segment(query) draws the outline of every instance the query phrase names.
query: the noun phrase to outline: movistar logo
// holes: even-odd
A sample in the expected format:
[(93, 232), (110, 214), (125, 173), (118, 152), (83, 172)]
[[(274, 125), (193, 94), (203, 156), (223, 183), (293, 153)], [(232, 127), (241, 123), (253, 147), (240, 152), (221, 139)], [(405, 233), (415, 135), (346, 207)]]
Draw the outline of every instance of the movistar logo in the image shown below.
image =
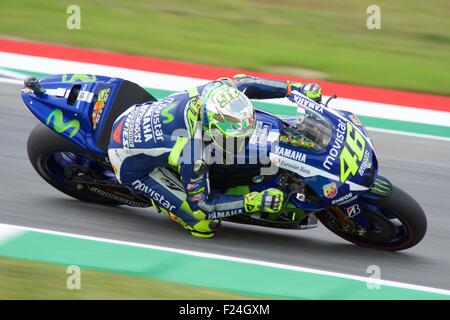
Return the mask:
[(92, 82), (96, 81), (96, 77), (95, 75), (81, 74), (74, 74), (69, 77), (68, 76), (70, 75), (65, 74), (63, 75), (62, 76), (62, 82), (67, 82), (71, 83), (79, 81), (86, 82)]
[(161, 116), (165, 117), (166, 119), (162, 121), (163, 124), (167, 124), (173, 121), (174, 117), (169, 111), (176, 106), (176, 103), (172, 103), (164, 108), (161, 112)]
[(70, 139), (71, 138), (76, 135), (80, 127), (80, 124), (78, 120), (74, 119), (67, 122), (64, 122), (63, 115), (62, 111), (59, 109), (54, 109), (49, 115), (46, 120), (46, 125), (49, 126), (53, 118), (53, 128), (56, 132), (61, 133), (62, 133), (70, 129), (72, 129), (71, 133), (69, 135)]

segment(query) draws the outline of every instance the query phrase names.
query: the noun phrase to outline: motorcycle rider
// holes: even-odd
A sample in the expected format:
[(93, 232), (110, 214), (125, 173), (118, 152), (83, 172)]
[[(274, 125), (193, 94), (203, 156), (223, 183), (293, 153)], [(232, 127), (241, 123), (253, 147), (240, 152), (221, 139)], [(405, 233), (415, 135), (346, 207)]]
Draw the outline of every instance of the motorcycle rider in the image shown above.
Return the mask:
[[(194, 236), (205, 238), (211, 238), (217, 225), (217, 218), (225, 215), (244, 214), (263, 212), (275, 214), (281, 210), (284, 198), (283, 191), (273, 188), (258, 192), (249, 192), (243, 196), (228, 195), (210, 191), (208, 170), (203, 151), (208, 144), (227, 153), (235, 153), (235, 146), (232, 151), (220, 138), (230, 138), (242, 141), (251, 136), (255, 128), (255, 111), (249, 99), (265, 99), (288, 97), (292, 90), (297, 90), (313, 100), (320, 102), (322, 89), (316, 84), (305, 84), (258, 78), (245, 75), (235, 75), (232, 79), (224, 78), (171, 95), (161, 100), (132, 106), (117, 118), (113, 126), (108, 152), (109, 158), (119, 182), (129, 188), (136, 194), (150, 200), (153, 205), (179, 223)], [(205, 142), (204, 136), (208, 137), (211, 141)], [(198, 140), (202, 146), (197, 149)]]

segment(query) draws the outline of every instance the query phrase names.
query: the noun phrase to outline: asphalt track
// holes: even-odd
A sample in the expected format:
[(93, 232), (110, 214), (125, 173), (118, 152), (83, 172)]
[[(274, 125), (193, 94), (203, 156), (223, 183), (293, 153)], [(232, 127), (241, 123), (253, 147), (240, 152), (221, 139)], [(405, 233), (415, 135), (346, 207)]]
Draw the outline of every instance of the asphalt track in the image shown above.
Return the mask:
[(368, 277), (366, 271), (369, 265), (379, 265), (382, 279), (409, 283), (446, 289), (450, 289), (450, 201), (449, 193), (450, 175), (450, 142), (377, 132), (370, 132), (380, 160), (381, 171), (395, 184), (409, 192), (423, 207), (427, 214), (429, 226), (427, 235), (419, 245), (406, 251), (393, 253), (360, 248), (337, 237), (322, 226), (312, 230), (298, 231), (285, 231), (225, 223), (214, 239), (197, 239), (190, 236), (179, 226), (152, 209), (112, 208), (84, 203), (70, 198), (52, 188), (34, 172), (26, 153), (26, 144), (29, 133), (38, 121), (28, 110), (20, 99), (20, 86), (1, 83), (0, 88), (0, 223), (12, 224), (126, 241), (165, 246), (301, 266)]

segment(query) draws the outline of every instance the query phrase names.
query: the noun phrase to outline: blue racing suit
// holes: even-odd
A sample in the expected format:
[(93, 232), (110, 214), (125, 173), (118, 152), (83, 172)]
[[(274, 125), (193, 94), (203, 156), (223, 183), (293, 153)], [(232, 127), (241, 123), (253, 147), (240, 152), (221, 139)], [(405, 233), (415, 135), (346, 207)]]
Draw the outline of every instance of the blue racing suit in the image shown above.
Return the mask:
[[(196, 148), (195, 144), (201, 142), (202, 128), (199, 119), (201, 93), (206, 84), (173, 94), (161, 100), (132, 106), (117, 118), (113, 126), (108, 152), (109, 158), (120, 183), (126, 186), (136, 194), (149, 199), (158, 208), (180, 223), (188, 230), (203, 229), (195, 227), (200, 221), (215, 219), (236, 214), (244, 213), (243, 196), (233, 196), (211, 192), (209, 188), (208, 168), (202, 160), (201, 148)], [(262, 99), (286, 97), (290, 92), (291, 82), (263, 79), (237, 74), (233, 79), (225, 78), (217, 80), (236, 87), (250, 99)]]

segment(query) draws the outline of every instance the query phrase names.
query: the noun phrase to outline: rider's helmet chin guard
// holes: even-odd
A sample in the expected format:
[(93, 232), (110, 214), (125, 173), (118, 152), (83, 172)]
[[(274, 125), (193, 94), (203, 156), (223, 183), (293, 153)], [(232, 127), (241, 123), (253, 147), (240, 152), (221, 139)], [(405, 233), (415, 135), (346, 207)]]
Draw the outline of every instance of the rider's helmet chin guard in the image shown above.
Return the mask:
[(201, 98), (202, 103), (201, 116), (203, 130), (208, 137), (211, 138), (218, 148), (229, 154), (234, 154), (242, 150), (245, 144), (246, 139), (252, 135), (256, 125), (256, 116), (254, 108), (251, 102), (246, 95), (241, 92), (235, 87), (228, 85), (219, 81), (212, 83), (204, 88)]

